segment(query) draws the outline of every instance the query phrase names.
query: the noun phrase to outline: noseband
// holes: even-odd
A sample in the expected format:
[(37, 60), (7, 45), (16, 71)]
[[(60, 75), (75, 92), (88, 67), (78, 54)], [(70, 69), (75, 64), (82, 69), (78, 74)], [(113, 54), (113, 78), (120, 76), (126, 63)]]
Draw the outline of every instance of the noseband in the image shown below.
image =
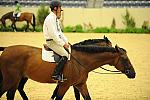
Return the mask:
[[(125, 74), (129, 74), (130, 72), (129, 68), (127, 67), (123, 60), (126, 60), (122, 58), (121, 57), (120, 55), (115, 65), (116, 67), (121, 59), (122, 61), (122, 63), (125, 68), (124, 67), (124, 72)], [(118, 72), (120, 72), (119, 70)]]

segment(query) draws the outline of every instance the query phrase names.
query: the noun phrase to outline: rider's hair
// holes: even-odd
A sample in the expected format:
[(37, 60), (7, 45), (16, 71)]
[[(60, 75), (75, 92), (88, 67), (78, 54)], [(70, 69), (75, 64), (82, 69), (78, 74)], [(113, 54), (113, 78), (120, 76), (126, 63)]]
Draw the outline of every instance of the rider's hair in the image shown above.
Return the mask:
[(57, 0), (52, 0), (50, 4), (51, 11), (53, 11), (55, 7), (58, 7), (56, 8), (61, 7), (61, 2)]
[(16, 4), (20, 2), (16, 1), (14, 3)]

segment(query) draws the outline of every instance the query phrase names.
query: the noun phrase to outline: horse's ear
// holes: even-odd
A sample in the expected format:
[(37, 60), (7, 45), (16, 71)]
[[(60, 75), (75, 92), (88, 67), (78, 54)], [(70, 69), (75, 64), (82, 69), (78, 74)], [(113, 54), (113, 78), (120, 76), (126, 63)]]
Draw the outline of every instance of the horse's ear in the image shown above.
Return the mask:
[(115, 48), (118, 53), (120, 51), (118, 45), (116, 43)]
[(108, 38), (104, 35), (104, 38), (107, 43), (109, 42)]
[(105, 34), (103, 38), (105, 39), (105, 37), (106, 39)]

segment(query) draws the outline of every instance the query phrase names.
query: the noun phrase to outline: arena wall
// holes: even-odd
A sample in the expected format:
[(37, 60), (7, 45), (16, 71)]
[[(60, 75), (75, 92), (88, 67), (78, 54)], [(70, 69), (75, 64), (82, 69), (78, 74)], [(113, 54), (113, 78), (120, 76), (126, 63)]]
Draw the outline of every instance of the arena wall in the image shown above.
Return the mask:
[[(113, 19), (114, 17), (116, 21), (116, 27), (119, 28), (123, 28), (125, 27), (122, 22), (122, 16), (125, 15), (126, 9), (127, 8), (97, 8), (99, 9), (93, 8), (63, 8), (64, 10), (64, 19), (63, 23), (65, 27), (66, 26), (71, 25), (71, 26), (79, 24), (84, 25), (82, 24), (87, 24), (91, 23), (93, 27), (106, 27), (104, 26), (110, 27)], [(136, 27), (141, 27), (144, 21), (149, 21), (150, 23), (150, 8), (128, 8), (129, 12), (133, 18), (134, 18), (136, 23)], [(7, 12), (11, 11), (15, 9), (14, 7), (0, 7), (0, 17)], [(38, 7), (22, 7), (22, 11), (25, 12), (32, 12), (36, 14), (38, 9)]]

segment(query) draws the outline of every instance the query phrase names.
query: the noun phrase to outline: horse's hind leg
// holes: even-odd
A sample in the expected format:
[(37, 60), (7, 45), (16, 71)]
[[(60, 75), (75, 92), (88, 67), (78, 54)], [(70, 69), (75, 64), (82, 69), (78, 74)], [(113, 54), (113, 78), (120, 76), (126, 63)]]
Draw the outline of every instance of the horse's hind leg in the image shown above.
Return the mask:
[(28, 100), (28, 98), (25, 93), (23, 89), (24, 89), (24, 86), (28, 79), (29, 78), (22, 78), (19, 84), (18, 89), (18, 90), (20, 94), (23, 99), (24, 100)]
[(29, 22), (27, 20), (27, 26), (25, 30), (26, 33), (27, 31), (27, 30), (29, 27)]
[(35, 30), (35, 25), (31, 23), (29, 24), (31, 24), (33, 28), (33, 33)]

